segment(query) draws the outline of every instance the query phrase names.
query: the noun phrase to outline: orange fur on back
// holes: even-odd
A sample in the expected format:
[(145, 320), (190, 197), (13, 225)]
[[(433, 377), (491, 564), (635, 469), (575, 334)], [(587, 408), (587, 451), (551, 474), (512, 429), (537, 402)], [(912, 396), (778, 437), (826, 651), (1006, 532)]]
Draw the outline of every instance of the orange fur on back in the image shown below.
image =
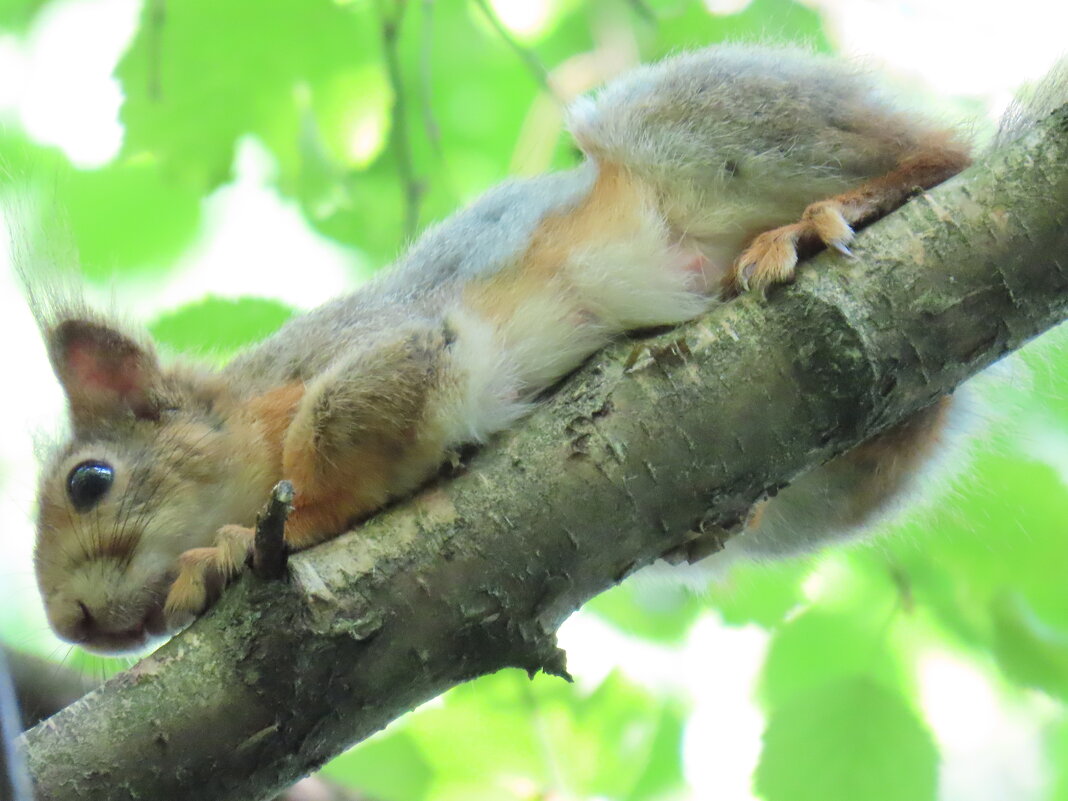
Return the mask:
[(286, 434), (305, 392), (305, 385), (298, 381), (289, 383), (252, 398), (244, 404), (243, 411), (255, 420), (267, 446), (269, 458), (276, 467), (275, 471), (280, 479), (282, 475), (282, 461), (283, 445)]
[(560, 282), (561, 269), (575, 252), (604, 242), (624, 240), (637, 225), (641, 207), (640, 191), (634, 179), (618, 166), (609, 164), (600, 167), (596, 181), (586, 198), (574, 209), (549, 215), (537, 227), (528, 247), (516, 263), (483, 281), (471, 285), (464, 294), (468, 305), (489, 320), (501, 322), (512, 319), (521, 305), (538, 295), (553, 290), (561, 299), (568, 298), (567, 285)]

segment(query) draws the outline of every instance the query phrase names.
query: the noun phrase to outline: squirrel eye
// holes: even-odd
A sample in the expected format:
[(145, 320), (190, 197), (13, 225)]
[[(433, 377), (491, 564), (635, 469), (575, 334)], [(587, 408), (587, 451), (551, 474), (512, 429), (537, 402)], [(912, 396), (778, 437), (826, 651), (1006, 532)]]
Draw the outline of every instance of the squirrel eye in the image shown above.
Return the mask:
[(76, 511), (81, 512), (87, 511), (96, 505), (108, 492), (113, 482), (114, 476), (114, 470), (109, 464), (99, 461), (91, 460), (80, 463), (73, 468), (68, 476), (67, 483), (68, 494)]

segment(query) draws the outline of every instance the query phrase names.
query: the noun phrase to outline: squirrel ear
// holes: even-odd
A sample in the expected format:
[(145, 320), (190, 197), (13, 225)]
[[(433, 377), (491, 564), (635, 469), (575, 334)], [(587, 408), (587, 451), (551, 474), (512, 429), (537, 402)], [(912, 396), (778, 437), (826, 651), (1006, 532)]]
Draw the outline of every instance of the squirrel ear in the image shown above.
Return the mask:
[(159, 382), (160, 372), (158, 362), (154, 353), (128, 336), (101, 322), (81, 319), (67, 319), (48, 330), (47, 343), (53, 367), (69, 400), (72, 418), (76, 428), (97, 420), (118, 418), (131, 413), (139, 419), (158, 420), (159, 410), (153, 391)]

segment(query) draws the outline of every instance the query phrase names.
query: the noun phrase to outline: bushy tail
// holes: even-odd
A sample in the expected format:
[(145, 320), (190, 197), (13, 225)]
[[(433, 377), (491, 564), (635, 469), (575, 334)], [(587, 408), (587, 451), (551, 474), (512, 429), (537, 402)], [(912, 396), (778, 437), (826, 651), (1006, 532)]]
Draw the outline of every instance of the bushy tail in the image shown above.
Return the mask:
[(1019, 94), (1010, 105), (1000, 120), (998, 131), (994, 141), (995, 149), (1013, 142), (1058, 108), (1068, 103), (1068, 56), (1064, 56), (1038, 84)]

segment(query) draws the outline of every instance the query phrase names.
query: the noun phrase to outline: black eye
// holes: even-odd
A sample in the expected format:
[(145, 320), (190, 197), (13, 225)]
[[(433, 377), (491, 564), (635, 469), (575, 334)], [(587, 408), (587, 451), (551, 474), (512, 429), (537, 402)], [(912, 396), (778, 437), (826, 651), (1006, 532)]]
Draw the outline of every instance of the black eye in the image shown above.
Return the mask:
[(99, 461), (91, 460), (80, 463), (71, 470), (67, 480), (68, 495), (76, 511), (83, 512), (90, 510), (106, 495), (112, 484), (114, 477), (114, 470), (109, 464)]

